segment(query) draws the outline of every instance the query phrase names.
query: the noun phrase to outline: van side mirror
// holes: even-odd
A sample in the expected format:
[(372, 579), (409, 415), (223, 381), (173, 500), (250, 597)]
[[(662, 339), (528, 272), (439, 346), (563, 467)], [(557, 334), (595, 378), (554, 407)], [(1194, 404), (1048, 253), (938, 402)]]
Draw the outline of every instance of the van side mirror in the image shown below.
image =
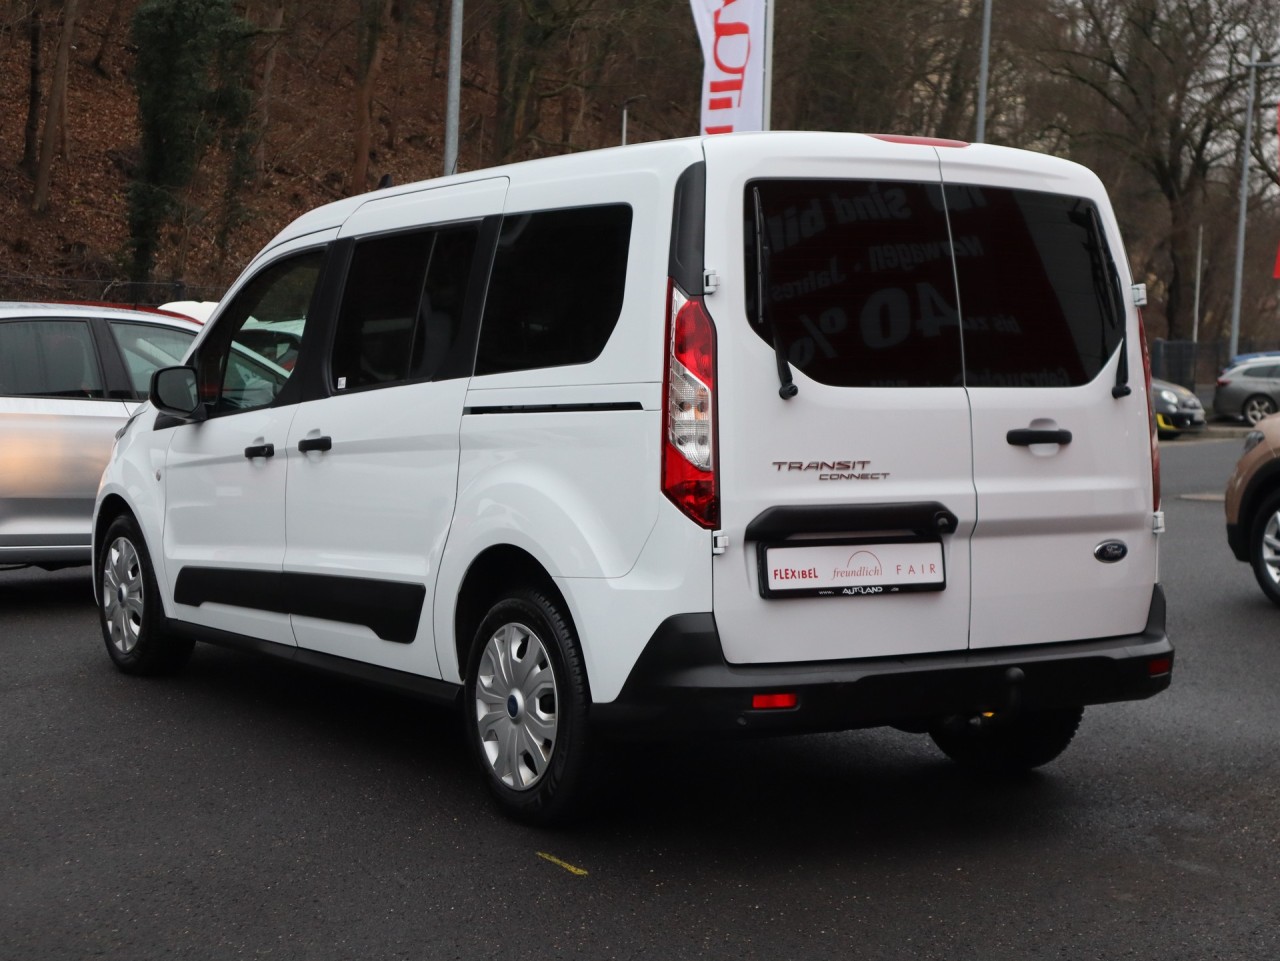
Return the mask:
[(199, 401), (196, 372), (192, 367), (174, 367), (160, 368), (153, 373), (150, 388), (150, 399), (153, 405), (163, 413), (191, 421), (201, 421), (205, 419), (204, 407)]

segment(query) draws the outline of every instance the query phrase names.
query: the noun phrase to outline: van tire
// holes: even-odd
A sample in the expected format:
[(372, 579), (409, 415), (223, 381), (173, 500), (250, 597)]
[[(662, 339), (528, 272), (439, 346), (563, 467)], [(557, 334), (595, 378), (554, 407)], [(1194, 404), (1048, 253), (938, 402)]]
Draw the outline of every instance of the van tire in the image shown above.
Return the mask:
[(145, 542), (135, 520), (130, 515), (120, 515), (108, 526), (95, 561), (94, 570), (99, 593), (98, 613), (107, 652), (118, 669), (130, 675), (158, 675), (174, 673), (184, 666), (192, 652), (195, 641), (172, 632), (165, 616), (154, 570)]
[(539, 589), (517, 589), (492, 606), (476, 631), (468, 660), (463, 700), (466, 737), (490, 792), (504, 813), (527, 823), (546, 825), (568, 821), (580, 810), (588, 752), (588, 686), (580, 646), (569, 621), (554, 601)]
[(963, 766), (988, 773), (1009, 773), (1029, 770), (1047, 763), (1060, 755), (1072, 741), (1083, 715), (1082, 706), (1053, 710), (1020, 712), (1010, 717), (975, 715), (957, 715), (945, 718), (933, 725), (929, 732), (936, 745), (950, 758)]
[(1273, 546), (1275, 541), (1280, 538), (1280, 490), (1267, 497), (1253, 516), (1249, 536), (1249, 559), (1259, 585), (1264, 593), (1273, 603), (1280, 605), (1280, 546)]

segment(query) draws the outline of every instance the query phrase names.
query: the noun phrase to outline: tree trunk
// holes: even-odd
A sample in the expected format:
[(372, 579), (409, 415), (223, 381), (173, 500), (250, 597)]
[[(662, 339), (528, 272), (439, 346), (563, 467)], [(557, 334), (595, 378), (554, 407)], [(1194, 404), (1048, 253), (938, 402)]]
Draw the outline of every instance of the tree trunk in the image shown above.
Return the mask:
[(120, 18), (122, 0), (114, 0), (105, 26), (98, 49), (92, 61), (91, 65), (95, 72), (104, 77), (107, 75), (102, 63), (106, 52), (114, 37), (114, 33)]
[(40, 0), (31, 12), (28, 26), (29, 44), (28, 105), (24, 136), (24, 149), (20, 166), (28, 175), (35, 176), (38, 158), (39, 120), (43, 97), (43, 72), (42, 57), (43, 35), (43, 18), (47, 0)]
[(35, 212), (43, 212), (48, 206), (54, 157), (58, 146), (60, 121), (63, 116), (67, 90), (70, 54), (73, 44), (77, 11), (79, 0), (66, 0), (63, 13), (63, 22), (41, 144), (41, 148), (36, 178), (36, 188), (32, 207)]
[(393, 0), (383, 0), (375, 5), (364, 3), (358, 31), (357, 69), (355, 95), (354, 160), (349, 191), (352, 195), (364, 192), (367, 188), (373, 121), (373, 95), (381, 59), (386, 22), (390, 15)]
[(266, 151), (265, 146), (270, 116), (270, 102), (272, 94), (272, 85), (280, 33), (283, 27), (284, 12), (284, 0), (279, 0), (271, 13), (271, 18), (267, 29), (271, 36), (264, 63), (258, 95), (258, 126), (257, 139), (254, 149), (254, 177), (260, 180), (266, 171)]

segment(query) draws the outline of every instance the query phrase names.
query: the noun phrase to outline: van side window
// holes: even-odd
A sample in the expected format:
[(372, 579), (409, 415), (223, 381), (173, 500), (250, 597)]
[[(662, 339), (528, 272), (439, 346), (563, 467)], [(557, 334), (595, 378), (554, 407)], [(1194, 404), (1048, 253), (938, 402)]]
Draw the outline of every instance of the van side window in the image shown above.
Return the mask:
[(966, 384), (973, 387), (1038, 387), (1083, 385), (1096, 378), (1124, 336), (1125, 312), (1111, 258), (1094, 204), (1084, 198), (1032, 191), (950, 184), (945, 191), (953, 235), (959, 294), (963, 310)]
[(478, 237), (478, 224), (466, 224), (433, 230), (388, 235), (361, 241), (355, 247), (337, 324), (331, 367), (331, 385), (337, 391), (429, 379), (439, 370), (455, 344), (462, 319), (466, 292)]
[(272, 263), (250, 280), (237, 294), (217, 320), (196, 361), (202, 400), (210, 404), (213, 415), (266, 407), (275, 400), (292, 373), (302, 342), (312, 298), (325, 257), (324, 250), (316, 250)]
[(96, 350), (88, 324), (82, 321), (45, 320), (41, 321), (12, 321), (0, 324), (0, 395), (80, 398), (101, 398), (105, 396)]
[(586, 363), (598, 358), (619, 320), (623, 300), (633, 212), (628, 205), (619, 204), (510, 215), (505, 216), (492, 269), (476, 361), (477, 375)]
[[(747, 320), (754, 332), (772, 348), (774, 326), (791, 365), (819, 383), (841, 387), (937, 387), (962, 385), (959, 319), (942, 191), (939, 185), (896, 181), (800, 180), (749, 182), (744, 195), (744, 244)], [(758, 317), (754, 191), (760, 191), (769, 256), (766, 299), (771, 319)]]

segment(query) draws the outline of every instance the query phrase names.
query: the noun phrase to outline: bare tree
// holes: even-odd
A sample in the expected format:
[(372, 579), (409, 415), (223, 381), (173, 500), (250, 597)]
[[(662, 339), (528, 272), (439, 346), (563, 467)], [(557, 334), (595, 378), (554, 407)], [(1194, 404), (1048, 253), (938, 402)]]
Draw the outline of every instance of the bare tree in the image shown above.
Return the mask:
[(1270, 21), (1274, 31), (1275, 12), (1265, 0), (1059, 0), (1054, 6), (1058, 35), (1050, 46), (1046, 63), (1057, 76), (1088, 91), (1084, 114), (1066, 118), (1074, 142), (1095, 141), (1114, 157), (1134, 166), (1163, 201), (1164, 213), (1156, 267), (1169, 338), (1177, 339), (1189, 331), (1197, 227), (1205, 217), (1205, 204), (1212, 182), (1224, 178), (1236, 159), (1246, 74), (1242, 66), (1258, 33)]

